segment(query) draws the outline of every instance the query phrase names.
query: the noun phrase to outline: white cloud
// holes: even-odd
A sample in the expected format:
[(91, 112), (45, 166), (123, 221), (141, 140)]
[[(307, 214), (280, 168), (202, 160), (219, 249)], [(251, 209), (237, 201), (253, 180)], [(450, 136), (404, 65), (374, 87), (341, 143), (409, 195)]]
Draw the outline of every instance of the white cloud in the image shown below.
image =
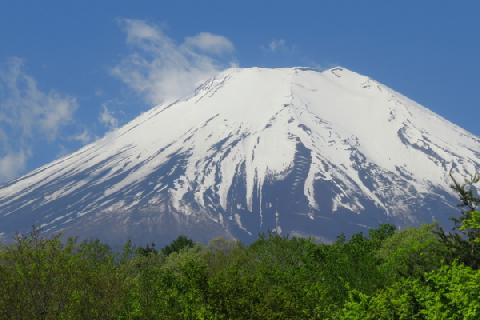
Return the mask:
[(267, 45), (263, 46), (262, 47), (263, 50), (272, 53), (290, 53), (296, 50), (295, 46), (290, 44), (284, 39), (272, 39)]
[(234, 45), (225, 37), (209, 33), (203, 32), (191, 37), (187, 37), (183, 43), (178, 44), (170, 38), (158, 27), (140, 20), (122, 19), (121, 24), (127, 36), (127, 43), (133, 51), (112, 69), (112, 73), (127, 85), (138, 93), (149, 103), (158, 104), (184, 96), (188, 94), (203, 81), (214, 75), (229, 65), (221, 60), (232, 58), (227, 54), (233, 53)]
[(274, 52), (279, 50), (284, 49), (287, 47), (286, 42), (286, 40), (282, 39), (275, 39), (271, 41), (268, 46), (269, 49)]
[(18, 58), (12, 58), (0, 70), (0, 125), (2, 129), (0, 136), (3, 140), (0, 146), (0, 181), (14, 177), (23, 171), (30, 155), (30, 148), (33, 140), (43, 139), (51, 142), (58, 137), (60, 128), (71, 121), (78, 104), (74, 98), (54, 91), (44, 92), (39, 89), (34, 78), (24, 71), (24, 62)]
[(232, 42), (228, 39), (226, 37), (206, 32), (202, 32), (195, 36), (189, 37), (185, 39), (184, 45), (193, 49), (198, 49), (205, 52), (216, 54), (230, 53), (234, 51), (234, 46)]
[(0, 72), (0, 89), (3, 93), (0, 99), (0, 122), (4, 122), (7, 126), (11, 126), (21, 132), (22, 137), (27, 137), (35, 133), (45, 134), (50, 139), (54, 139), (57, 135), (60, 127), (71, 120), (74, 112), (77, 106), (77, 102), (74, 98), (51, 91), (47, 93), (40, 91), (34, 78), (23, 71), (24, 65), (22, 60), (18, 58), (11, 58), (7, 64), (6, 70)]
[(118, 120), (105, 104), (102, 107), (102, 111), (99, 116), (99, 121), (110, 130), (118, 127), (119, 120), (118, 122)]
[[(48, 136), (49, 139), (54, 139), (57, 137), (59, 128), (66, 123), (71, 121), (77, 105), (76, 100), (70, 97), (65, 97), (57, 93), (52, 92), (45, 96), (40, 98), (37, 102), (42, 104), (36, 105), (39, 106), (40, 124), (43, 130)], [(46, 99), (42, 101), (45, 97)], [(36, 92), (41, 94), (40, 92)]]
[(16, 177), (19, 173), (23, 171), (26, 165), (27, 159), (29, 155), (27, 150), (20, 150), (18, 151), (14, 151), (7, 153), (3, 156), (0, 156), (0, 181), (6, 181)]
[(82, 144), (86, 144), (92, 141), (93, 141), (94, 138), (91, 133), (87, 129), (83, 129), (83, 131), (77, 134), (70, 137), (70, 140), (79, 142)]

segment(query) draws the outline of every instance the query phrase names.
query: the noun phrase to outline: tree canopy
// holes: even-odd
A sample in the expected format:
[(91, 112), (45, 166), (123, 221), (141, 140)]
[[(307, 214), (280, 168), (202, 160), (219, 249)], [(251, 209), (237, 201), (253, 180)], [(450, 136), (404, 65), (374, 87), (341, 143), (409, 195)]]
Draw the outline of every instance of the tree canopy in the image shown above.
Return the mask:
[(382, 225), (366, 234), (358, 233), (348, 238), (340, 235), (334, 243), (320, 243), (308, 238), (284, 237), (274, 234), (262, 235), (250, 245), (230, 240), (214, 239), (207, 245), (196, 243), (185, 236), (180, 236), (165, 247), (157, 249), (153, 243), (143, 247), (133, 247), (129, 241), (121, 252), (115, 252), (99, 241), (61, 240), (60, 236), (45, 237), (36, 230), (25, 236), (18, 236), (13, 243), (0, 245), (0, 319), (119, 319), (334, 319), (480, 319), (480, 245), (479, 202), (478, 195), (473, 187), (480, 179), (475, 177), (461, 184), (454, 180), (453, 187), (459, 195), (462, 215), (456, 220), (456, 230), (446, 232), (435, 224), (399, 230), (392, 225)]

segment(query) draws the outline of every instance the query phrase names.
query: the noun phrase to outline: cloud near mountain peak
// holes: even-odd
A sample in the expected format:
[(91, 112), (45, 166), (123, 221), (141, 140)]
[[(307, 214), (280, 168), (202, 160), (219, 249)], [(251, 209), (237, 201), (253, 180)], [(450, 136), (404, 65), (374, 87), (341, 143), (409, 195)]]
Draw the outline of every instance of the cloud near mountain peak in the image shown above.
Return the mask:
[(141, 96), (147, 103), (158, 104), (174, 100), (190, 93), (201, 83), (232, 64), (235, 47), (229, 39), (223, 36), (207, 32), (201, 32), (193, 36), (186, 37), (183, 42), (177, 43), (163, 32), (160, 27), (142, 20), (126, 19), (121, 19), (120, 24), (126, 35), (126, 41), (131, 51), (112, 70), (112, 74)]

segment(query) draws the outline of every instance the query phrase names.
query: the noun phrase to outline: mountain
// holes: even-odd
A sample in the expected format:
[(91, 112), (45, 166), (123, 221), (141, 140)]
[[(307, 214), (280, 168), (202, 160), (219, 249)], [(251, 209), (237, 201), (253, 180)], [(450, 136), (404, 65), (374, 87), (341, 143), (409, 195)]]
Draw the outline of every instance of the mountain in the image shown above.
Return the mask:
[(457, 199), (450, 189), (449, 171), (458, 176), (464, 176), (480, 169), (480, 139), (378, 82), (341, 67), (321, 72), (305, 68), (264, 69), (260, 68), (229, 69), (201, 85), (193, 95), (170, 104), (155, 107), (124, 126), (74, 153), (42, 167), (0, 188), (0, 231), (4, 238), (10, 238), (14, 232), (27, 232), (34, 223), (46, 232), (61, 232), (83, 238), (96, 237), (111, 243), (120, 243), (129, 238), (137, 242), (154, 241), (162, 245), (182, 233), (202, 242), (217, 236), (235, 237), (249, 242), (261, 232), (277, 232), (282, 234), (313, 236), (323, 240), (332, 240), (341, 232), (350, 233), (385, 223), (393, 223), (401, 227), (435, 221), (448, 225), (448, 217), (457, 214)]

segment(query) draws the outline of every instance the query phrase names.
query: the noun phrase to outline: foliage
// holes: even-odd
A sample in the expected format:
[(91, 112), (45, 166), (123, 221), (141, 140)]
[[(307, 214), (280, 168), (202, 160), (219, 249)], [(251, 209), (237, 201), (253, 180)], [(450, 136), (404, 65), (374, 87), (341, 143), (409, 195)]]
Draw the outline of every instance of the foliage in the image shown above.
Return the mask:
[(441, 266), (447, 253), (447, 248), (441, 241), (440, 237), (435, 232), (437, 225), (423, 225), (418, 228), (409, 228), (398, 232), (385, 240), (377, 251), (376, 255), (380, 263), (379, 267), (383, 274), (391, 281), (396, 281), (402, 278), (409, 277), (421, 277), (423, 273), (433, 270)]
[(194, 246), (194, 242), (190, 239), (185, 236), (181, 235), (180, 235), (172, 242), (161, 250), (163, 254), (167, 256), (175, 252), (179, 252), (184, 249), (191, 248)]
[(466, 235), (470, 241), (478, 244), (480, 241), (480, 198), (477, 192), (477, 185), (480, 181), (480, 175), (476, 174), (468, 179), (462, 184), (458, 183), (452, 175), (452, 188), (456, 191), (460, 198), (461, 203), (460, 206), (463, 210), (462, 215), (459, 219), (456, 219), (458, 229)]
[(467, 179), (463, 183), (459, 183), (452, 175), (452, 189), (458, 194), (460, 201), (461, 215), (457, 218), (451, 218), (455, 223), (455, 231), (446, 233), (443, 229), (439, 228), (437, 233), (441, 238), (443, 242), (449, 249), (450, 255), (447, 256), (448, 262), (452, 263), (455, 259), (463, 263), (476, 269), (480, 268), (480, 203), (480, 199), (477, 189), (480, 182), (480, 175), (477, 174)]
[(262, 235), (249, 246), (233, 240), (214, 239), (207, 246), (195, 243), (183, 235), (158, 251), (153, 244), (135, 249), (129, 241), (118, 254), (99, 241), (78, 242), (74, 239), (63, 240), (60, 236), (45, 239), (36, 229), (26, 236), (18, 236), (12, 244), (0, 245), (0, 319), (59, 319), (63, 320), (86, 319), (146, 320), (165, 319), (399, 319), (480, 319), (480, 258), (478, 198), (472, 186), (476, 178), (464, 184), (453, 183), (462, 203), (462, 215), (457, 221), (457, 231), (447, 233), (435, 225), (426, 225), (398, 231), (393, 225), (382, 225), (366, 234), (358, 233), (348, 238), (341, 234), (333, 244), (318, 243), (312, 239), (282, 237), (276, 234)]
[(382, 276), (374, 253), (394, 232), (393, 226), (382, 226), (367, 237), (359, 233), (348, 240), (343, 238), (332, 244), (317, 244), (312, 239), (294, 238), (285, 238), (275, 234), (261, 237), (249, 246), (243, 246), (240, 242), (217, 239), (205, 247), (180, 238), (158, 252), (152, 245), (145, 248), (133, 248), (129, 242), (122, 252), (117, 254), (98, 241), (77, 243), (73, 238), (63, 243), (59, 237), (43, 239), (36, 231), (27, 237), (18, 237), (16, 243), (0, 248), (0, 319), (264, 319), (333, 319), (340, 310), (351, 289), (372, 293), (382, 286)]
[(372, 296), (366, 295), (360, 292), (352, 292), (349, 301), (345, 304), (341, 319), (473, 319), (480, 319), (480, 271), (455, 263), (443, 266), (439, 269), (426, 273), (424, 277), (418, 278), (407, 278), (396, 283)]
[[(4, 246), (0, 252), (0, 319), (115, 319), (121, 308), (122, 297), (124, 293), (123, 281), (114, 264), (112, 253), (109, 248), (97, 241), (78, 244), (71, 238), (64, 245), (58, 236), (51, 239), (43, 239), (35, 229), (28, 237), (18, 236), (14, 245)], [(109, 297), (117, 297), (112, 302)]]

